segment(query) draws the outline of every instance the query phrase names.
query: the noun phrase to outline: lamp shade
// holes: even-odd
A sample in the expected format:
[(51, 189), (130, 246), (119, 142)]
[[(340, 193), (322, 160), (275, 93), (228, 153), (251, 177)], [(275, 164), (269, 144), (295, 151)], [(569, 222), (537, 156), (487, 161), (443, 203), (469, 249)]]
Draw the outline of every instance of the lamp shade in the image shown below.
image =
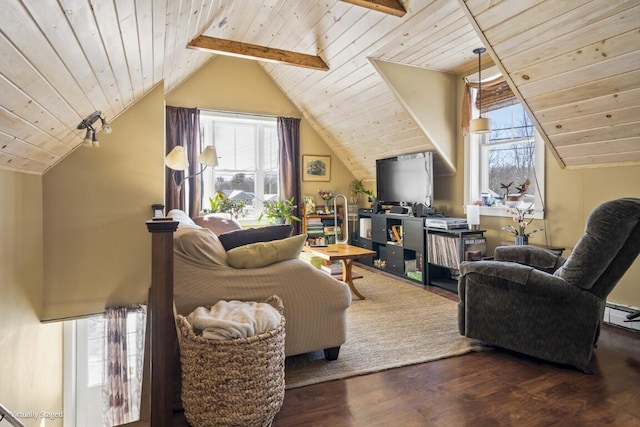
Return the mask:
[(467, 221), (469, 229), (474, 230), (479, 229), (480, 219), (480, 205), (466, 205)]
[(491, 127), (490, 118), (479, 117), (470, 121), (469, 126), (469, 132), (476, 134), (482, 134), (491, 132)]
[(172, 149), (170, 153), (166, 155), (165, 160), (165, 165), (171, 169), (176, 170), (184, 170), (188, 169), (189, 163), (188, 159), (187, 154), (183, 146), (177, 146)]
[(198, 157), (198, 161), (202, 164), (208, 166), (214, 167), (218, 165), (218, 161), (217, 152), (214, 146), (209, 145), (205, 147)]

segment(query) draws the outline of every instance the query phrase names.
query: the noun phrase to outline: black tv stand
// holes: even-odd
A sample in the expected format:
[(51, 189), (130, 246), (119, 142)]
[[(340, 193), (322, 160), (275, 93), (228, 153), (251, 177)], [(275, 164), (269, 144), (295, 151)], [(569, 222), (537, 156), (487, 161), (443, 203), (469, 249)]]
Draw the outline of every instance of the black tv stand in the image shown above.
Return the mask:
[(434, 285), (457, 293), (457, 272), (461, 261), (469, 259), (471, 253), (474, 257), (483, 256), (486, 249), (486, 241), (483, 236), (484, 230), (457, 229), (453, 230), (435, 229), (425, 227), (425, 218), (406, 215), (381, 213), (369, 213), (359, 212), (359, 225), (366, 225), (355, 233), (353, 244), (376, 252), (376, 256), (360, 259), (358, 262), (383, 270), (395, 275), (403, 277), (421, 285)]

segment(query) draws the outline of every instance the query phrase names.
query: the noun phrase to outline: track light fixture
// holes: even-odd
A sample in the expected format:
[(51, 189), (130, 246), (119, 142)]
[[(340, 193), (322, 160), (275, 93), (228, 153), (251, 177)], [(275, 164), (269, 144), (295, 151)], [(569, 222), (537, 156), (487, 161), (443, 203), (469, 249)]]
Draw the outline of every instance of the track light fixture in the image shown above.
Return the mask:
[(95, 122), (100, 119), (101, 125), (100, 131), (101, 130), (106, 134), (112, 133), (112, 128), (106, 120), (102, 115), (101, 111), (95, 111), (84, 119), (80, 123), (76, 128), (80, 130), (86, 129), (86, 133), (82, 143), (83, 146), (99, 148), (100, 145), (97, 136), (98, 129), (95, 128)]
[(478, 55), (478, 68), (479, 76), (478, 81), (479, 113), (479, 117), (470, 121), (469, 129), (471, 133), (478, 134), (488, 133), (491, 131), (491, 127), (490, 118), (483, 118), (482, 115), (481, 80), (482, 82), (481, 73), (481, 55), (487, 51), (484, 47), (473, 49), (473, 53)]

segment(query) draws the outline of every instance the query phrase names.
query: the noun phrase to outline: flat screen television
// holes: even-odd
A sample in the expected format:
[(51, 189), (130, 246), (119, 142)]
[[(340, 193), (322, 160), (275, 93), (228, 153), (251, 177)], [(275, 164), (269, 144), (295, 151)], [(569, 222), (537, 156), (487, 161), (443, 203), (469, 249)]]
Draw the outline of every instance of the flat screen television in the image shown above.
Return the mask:
[(431, 208), (433, 201), (433, 152), (423, 152), (376, 160), (376, 183), (378, 200), (382, 204), (393, 205), (423, 203)]

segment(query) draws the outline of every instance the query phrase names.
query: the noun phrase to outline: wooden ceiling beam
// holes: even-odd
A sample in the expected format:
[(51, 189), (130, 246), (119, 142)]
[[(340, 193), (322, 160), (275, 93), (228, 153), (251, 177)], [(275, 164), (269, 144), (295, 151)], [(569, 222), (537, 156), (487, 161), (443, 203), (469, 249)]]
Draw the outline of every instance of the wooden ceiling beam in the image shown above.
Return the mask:
[(328, 71), (329, 67), (319, 56), (315, 56), (284, 50), (240, 42), (201, 35), (188, 42), (187, 47), (218, 54), (285, 64), (324, 71)]
[(341, 0), (344, 2), (389, 14), (395, 16), (401, 17), (405, 15), (406, 11), (402, 3), (398, 0)]

